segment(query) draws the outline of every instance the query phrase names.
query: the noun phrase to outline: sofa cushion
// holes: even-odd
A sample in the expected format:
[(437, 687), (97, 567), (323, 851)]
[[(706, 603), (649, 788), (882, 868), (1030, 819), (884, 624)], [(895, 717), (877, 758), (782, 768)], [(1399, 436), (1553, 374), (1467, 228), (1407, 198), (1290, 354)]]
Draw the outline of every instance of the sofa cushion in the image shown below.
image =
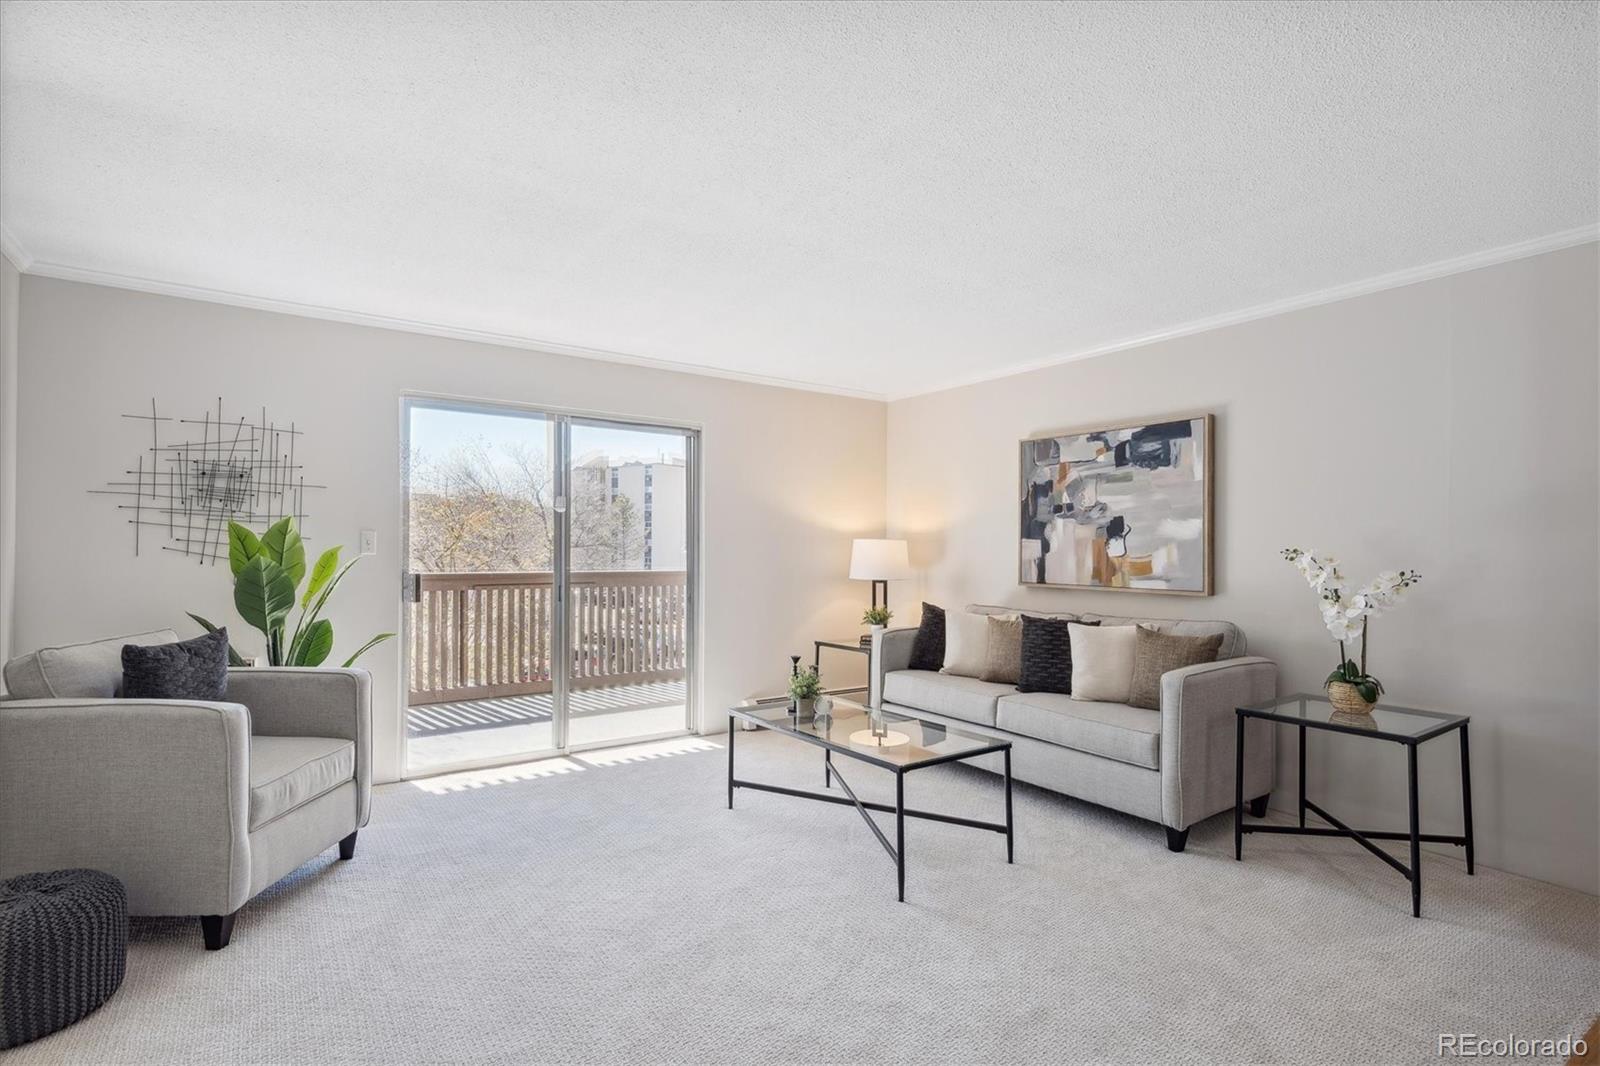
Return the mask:
[(1224, 636), (1215, 659), (1222, 660), (1247, 655), (1247, 642), (1241, 629), (1231, 622), (1215, 620), (1188, 620), (1124, 617), (1084, 614), (1082, 620), (1098, 620), (1106, 626), (1144, 625), (1159, 632), (1182, 636), (1205, 637), (1220, 633)]
[(250, 805), (249, 828), (252, 832), (271, 821), (355, 778), (355, 748), (352, 742), (341, 738), (253, 736), (250, 742)]
[(996, 726), (1003, 730), (1118, 761), (1151, 769), (1158, 769), (1161, 728), (1161, 712), (1136, 708), (1125, 704), (1077, 700), (1065, 694), (1036, 692), (1007, 695), (998, 701)]
[(944, 674), (976, 678), (980, 677), (986, 665), (989, 634), (989, 617), (970, 613), (951, 613), (946, 616), (945, 653), (942, 669)]
[(122, 650), (125, 645), (149, 646), (176, 642), (179, 638), (173, 630), (165, 629), (77, 644), (44, 648), (9, 661), (4, 666), (4, 677), (9, 695), (21, 699), (73, 698), (92, 699), (110, 699), (120, 695), (123, 675)]
[(1087, 701), (1128, 702), (1135, 663), (1137, 627), (1103, 625), (1079, 622), (1069, 624), (1072, 666), (1071, 694), (1073, 698)]
[(1067, 620), (1072, 621), (1078, 620), (1081, 615), (1071, 612), (1052, 612), (1035, 610), (1031, 608), (1015, 607), (981, 604), (970, 604), (965, 608), (968, 613), (984, 615), (1007, 615), (1018, 616), (1024, 614), (1035, 617)]
[(909, 669), (937, 671), (942, 667), (945, 653), (946, 633), (946, 612), (938, 606), (923, 602), (920, 620), (910, 653)]
[(1142, 625), (1136, 628), (1137, 637), (1134, 672), (1127, 703), (1136, 707), (1159, 710), (1161, 705), (1161, 678), (1167, 672), (1193, 665), (1215, 661), (1224, 635), (1219, 633), (1208, 636), (1183, 636), (1158, 632)]
[(1020, 692), (1042, 691), (1064, 693), (1071, 693), (1072, 667), (1070, 636), (1070, 626), (1076, 624), (1099, 626), (1098, 622), (1081, 623), (1059, 618), (1024, 615), (1022, 621), (1021, 657), (1017, 687)]
[(980, 676), (981, 680), (998, 683), (1015, 685), (1018, 681), (1021, 659), (1022, 619), (1004, 616), (987, 616), (988, 631), (985, 667)]
[(1000, 697), (1014, 692), (1012, 686), (985, 682), (975, 678), (924, 671), (892, 671), (885, 675), (883, 697), (886, 702), (980, 725), (994, 726), (996, 722), (996, 702)]

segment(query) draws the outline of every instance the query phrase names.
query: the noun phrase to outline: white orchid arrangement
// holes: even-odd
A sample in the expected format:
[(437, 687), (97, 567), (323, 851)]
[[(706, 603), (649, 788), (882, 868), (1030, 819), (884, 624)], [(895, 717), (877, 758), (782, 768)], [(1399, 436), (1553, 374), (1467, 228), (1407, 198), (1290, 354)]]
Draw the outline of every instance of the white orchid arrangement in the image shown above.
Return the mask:
[[(1410, 588), (1420, 582), (1421, 576), (1417, 570), (1386, 571), (1354, 592), (1348, 590), (1336, 558), (1318, 554), (1314, 549), (1284, 548), (1281, 555), (1293, 564), (1318, 596), (1324, 625), (1340, 646), (1340, 666), (1327, 678), (1327, 684), (1341, 681), (1355, 686), (1363, 699), (1374, 703), (1384, 690), (1381, 682), (1367, 673), (1367, 636), (1371, 619), (1398, 606)], [(1350, 659), (1346, 650), (1347, 641), (1361, 638), (1360, 663)]]

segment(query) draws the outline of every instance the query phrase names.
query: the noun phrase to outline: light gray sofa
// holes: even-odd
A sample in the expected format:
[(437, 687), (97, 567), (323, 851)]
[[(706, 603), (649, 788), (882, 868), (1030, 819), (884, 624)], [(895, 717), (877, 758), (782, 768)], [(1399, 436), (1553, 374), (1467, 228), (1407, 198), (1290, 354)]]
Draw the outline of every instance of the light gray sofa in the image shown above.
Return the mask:
[[(1057, 693), (1020, 693), (1015, 686), (908, 668), (916, 628), (890, 629), (883, 634), (874, 653), (870, 697), (876, 706), (933, 722), (1011, 740), (1014, 778), (1164, 825), (1170, 850), (1183, 851), (1191, 825), (1234, 806), (1236, 732), (1235, 707), (1269, 700), (1276, 695), (1277, 666), (1268, 659), (1247, 656), (1245, 636), (1233, 623), (1040, 612), (973, 604), (966, 609), (981, 614), (1019, 613), (1116, 625), (1141, 624), (1184, 636), (1224, 635), (1218, 661), (1171, 671), (1162, 676), (1160, 711), (1110, 703), (1079, 701)], [(1243, 783), (1254, 813), (1263, 814), (1275, 775), (1275, 733), (1268, 721), (1249, 720)], [(992, 756), (970, 761), (998, 773), (1001, 760)]]
[(207, 949), (227, 946), (237, 912), (245, 902), (314, 856), (338, 844), (341, 859), (352, 859), (358, 830), (368, 821), (371, 789), (371, 682), (367, 671), (356, 669), (230, 668), (226, 702), (119, 700), (123, 644), (157, 645), (179, 639), (169, 630), (44, 650), (8, 662), (3, 670), (9, 694), (0, 704), (0, 877), (57, 868), (90, 867), (122, 879), (131, 915), (200, 915)]

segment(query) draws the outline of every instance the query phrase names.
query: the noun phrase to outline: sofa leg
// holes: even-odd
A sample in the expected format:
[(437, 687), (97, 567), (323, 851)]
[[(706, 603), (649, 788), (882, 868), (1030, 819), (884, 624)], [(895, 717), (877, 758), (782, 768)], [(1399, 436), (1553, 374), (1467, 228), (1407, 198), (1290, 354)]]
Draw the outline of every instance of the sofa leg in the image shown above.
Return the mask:
[(1257, 818), (1262, 818), (1266, 816), (1270, 794), (1265, 794), (1249, 801), (1248, 809), (1251, 816)]
[(1184, 851), (1189, 833), (1188, 827), (1181, 830), (1165, 826), (1167, 846), (1170, 851), (1180, 853)]
[(224, 915), (201, 915), (202, 932), (206, 951), (216, 951), (225, 948), (230, 942), (237, 911)]
[(354, 855), (358, 831), (350, 834), (339, 842), (339, 854), (340, 860), (348, 860), (352, 859)]

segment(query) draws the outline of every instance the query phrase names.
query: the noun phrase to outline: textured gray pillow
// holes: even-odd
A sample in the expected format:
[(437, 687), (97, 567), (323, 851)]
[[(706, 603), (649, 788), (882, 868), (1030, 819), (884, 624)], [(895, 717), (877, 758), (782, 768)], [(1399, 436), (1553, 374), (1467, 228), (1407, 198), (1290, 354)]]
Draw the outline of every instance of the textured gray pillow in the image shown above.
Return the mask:
[(1137, 627), (1134, 672), (1128, 703), (1132, 706), (1155, 710), (1160, 710), (1161, 677), (1166, 672), (1192, 665), (1215, 661), (1224, 636), (1220, 633), (1204, 637), (1189, 637), (1164, 634), (1142, 625)]
[(224, 628), (187, 641), (153, 646), (125, 645), (122, 650), (123, 679), (121, 696), (125, 699), (218, 701), (226, 698), (228, 651), (227, 632)]

